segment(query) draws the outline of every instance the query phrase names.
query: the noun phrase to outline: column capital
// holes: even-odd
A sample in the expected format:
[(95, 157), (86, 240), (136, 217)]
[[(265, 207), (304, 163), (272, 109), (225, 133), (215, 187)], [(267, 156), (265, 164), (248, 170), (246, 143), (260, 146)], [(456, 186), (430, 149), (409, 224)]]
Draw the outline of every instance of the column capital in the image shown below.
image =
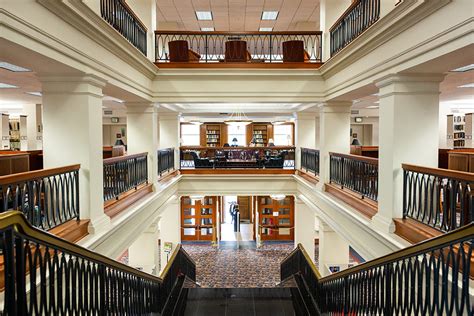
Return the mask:
[(444, 80), (445, 76), (444, 74), (432, 73), (412, 73), (408, 74), (390, 74), (374, 82), (376, 86), (380, 89), (379, 97), (384, 97), (392, 95), (400, 95), (423, 94), (439, 94), (439, 84)]
[(311, 111), (312, 112), (307, 111), (309, 112), (303, 111), (299, 111), (301, 112), (296, 112), (295, 115), (297, 120), (312, 120), (319, 116), (319, 112)]
[(158, 112), (156, 107), (154, 103), (153, 102), (145, 101), (127, 101), (123, 103), (126, 106), (127, 110), (127, 114), (138, 113), (156, 113)]
[(181, 114), (177, 112), (158, 112), (159, 120), (179, 120), (179, 116)]
[(43, 93), (52, 94), (71, 94), (94, 95), (98, 97), (103, 97), (102, 90), (105, 86), (107, 81), (95, 75), (89, 74), (40, 74), (37, 75), (42, 85), (42, 89)]
[(320, 113), (350, 113), (350, 109), (352, 105), (352, 101), (326, 101), (320, 105)]

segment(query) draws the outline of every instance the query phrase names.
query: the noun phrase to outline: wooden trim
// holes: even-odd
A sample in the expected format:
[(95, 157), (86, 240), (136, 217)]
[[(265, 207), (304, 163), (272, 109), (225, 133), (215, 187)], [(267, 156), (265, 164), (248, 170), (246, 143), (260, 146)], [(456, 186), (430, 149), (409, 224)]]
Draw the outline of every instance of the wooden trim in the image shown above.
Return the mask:
[(325, 186), (325, 191), (341, 200), (358, 211), (363, 215), (370, 219), (377, 213), (378, 209), (378, 203), (370, 200), (371, 199), (361, 199), (361, 195), (354, 192), (348, 189), (342, 189), (334, 184), (330, 184), (326, 183)]
[(153, 191), (152, 184), (145, 184), (138, 187), (137, 190), (133, 189), (121, 194), (118, 200), (111, 200), (104, 203), (104, 213), (111, 218), (113, 218), (129, 207), (140, 199)]
[(47, 231), (48, 232), (66, 240), (70, 242), (76, 243), (83, 238), (88, 235), (88, 226), (90, 221), (89, 219), (81, 220), (72, 219), (72, 220), (66, 222)]
[(252, 169), (254, 168), (239, 169), (235, 169), (181, 169), (179, 174), (186, 175), (214, 175), (237, 174), (252, 174), (256, 175), (263, 174), (270, 174), (279, 175), (277, 174), (290, 175), (295, 174), (295, 169)]
[(126, 0), (120, 0), (120, 1), (124, 6), (127, 10), (135, 19), (146, 32), (148, 31), (147, 27), (145, 25), (132, 9), (126, 2)]
[(23, 182), (31, 180), (43, 178), (63, 173), (79, 170), (80, 168), (80, 163), (75, 165), (71, 165), (62, 167), (46, 169), (39, 170), (19, 173), (4, 176), (0, 176), (0, 185), (4, 185), (16, 183)]
[(300, 169), (296, 170), (296, 172), (297, 176), (300, 176), (306, 180), (311, 183), (316, 184), (319, 182), (319, 176), (313, 174), (308, 172), (306, 172)]
[(321, 62), (260, 62), (259, 63), (255, 62), (198, 62), (200, 63), (192, 62), (155, 62), (155, 65), (159, 68), (197, 68), (210, 69), (218, 68), (216, 69), (225, 68), (248, 68), (259, 69), (263, 68), (270, 69), (316, 69), (320, 68), (324, 64)]
[(175, 170), (171, 172), (169, 172), (165, 174), (160, 177), (159, 176), (158, 182), (166, 182), (170, 180), (176, 176), (178, 176), (180, 174), (179, 170)]
[(103, 159), (103, 163), (106, 164), (111, 164), (117, 162), (135, 158), (140, 157), (146, 156), (149, 154), (146, 152), (142, 153), (135, 154), (129, 155), (127, 155)]
[(331, 27), (330, 26), (329, 32), (332, 32), (337, 25), (338, 24), (362, 1), (360, 0), (354, 0), (350, 5), (336, 21)]
[(470, 182), (474, 182), (474, 173), (465, 172), (446, 169), (434, 168), (420, 166), (408, 164), (402, 164), (402, 168), (407, 171), (411, 171), (415, 172), (428, 174), (443, 177), (454, 178), (452, 179), (462, 180)]
[(410, 243), (415, 244), (444, 234), (442, 232), (424, 224), (410, 218), (403, 219), (397, 218), (398, 219), (393, 219), (395, 224), (395, 234), (410, 242)]
[(379, 158), (374, 158), (356, 155), (330, 152), (329, 154), (330, 156), (334, 156), (346, 158), (350, 159), (364, 162), (375, 165), (378, 165)]
[(231, 36), (239, 35), (243, 36), (248, 35), (322, 35), (322, 31), (293, 31), (273, 32), (275, 31), (270, 32), (250, 31), (246, 32), (230, 31), (210, 31), (206, 32), (202, 31), (188, 31), (160, 30), (156, 30), (154, 33), (158, 35), (206, 35), (210, 36), (215, 35), (233, 35)]

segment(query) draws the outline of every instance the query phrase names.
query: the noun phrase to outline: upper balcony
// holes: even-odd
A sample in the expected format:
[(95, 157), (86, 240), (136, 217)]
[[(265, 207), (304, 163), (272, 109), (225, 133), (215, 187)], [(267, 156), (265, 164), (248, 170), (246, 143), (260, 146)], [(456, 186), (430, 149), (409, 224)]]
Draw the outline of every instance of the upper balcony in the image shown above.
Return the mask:
[(199, 32), (177, 31), (155, 31), (155, 45), (156, 65), (160, 68), (320, 68), (322, 59), (322, 32), (318, 31), (310, 32)]

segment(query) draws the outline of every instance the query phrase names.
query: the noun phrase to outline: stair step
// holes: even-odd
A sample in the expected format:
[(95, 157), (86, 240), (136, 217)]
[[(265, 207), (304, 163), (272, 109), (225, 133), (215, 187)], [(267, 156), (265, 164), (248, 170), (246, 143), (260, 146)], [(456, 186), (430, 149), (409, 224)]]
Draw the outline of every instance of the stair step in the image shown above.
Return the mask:
[(277, 316), (282, 315), (294, 315), (294, 312), (290, 288), (190, 288), (188, 294), (188, 299), (186, 305), (185, 315), (196, 316), (204, 315), (208, 316), (215, 315), (273, 315)]

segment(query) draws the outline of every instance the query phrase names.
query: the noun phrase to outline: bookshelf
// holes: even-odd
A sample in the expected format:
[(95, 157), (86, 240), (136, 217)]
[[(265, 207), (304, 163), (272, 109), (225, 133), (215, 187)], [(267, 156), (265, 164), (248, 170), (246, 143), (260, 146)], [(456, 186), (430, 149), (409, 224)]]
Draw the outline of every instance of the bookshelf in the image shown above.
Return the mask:
[(256, 146), (260, 147), (267, 146), (268, 142), (269, 139), (273, 138), (273, 128), (272, 124), (268, 123), (253, 123), (249, 125), (249, 129), (247, 132), (247, 136), (248, 143), (249, 145), (251, 141), (254, 138), (256, 142)]
[(193, 200), (188, 196), (181, 197), (181, 239), (191, 241), (213, 241), (216, 237), (215, 231), (216, 227), (217, 201), (217, 197), (213, 196), (207, 196), (200, 200)]
[(447, 115), (447, 146), (454, 149), (461, 148), (465, 148), (466, 143), (465, 122), (465, 115), (461, 114), (454, 115)]
[(201, 138), (200, 142), (202, 147), (219, 147), (223, 146), (226, 141), (226, 125), (221, 123), (206, 123), (201, 125), (201, 129), (200, 134), (201, 134)]
[(259, 232), (261, 240), (277, 240), (294, 241), (294, 197), (290, 196), (285, 197), (283, 200), (274, 200), (269, 196), (258, 196), (258, 210)]

